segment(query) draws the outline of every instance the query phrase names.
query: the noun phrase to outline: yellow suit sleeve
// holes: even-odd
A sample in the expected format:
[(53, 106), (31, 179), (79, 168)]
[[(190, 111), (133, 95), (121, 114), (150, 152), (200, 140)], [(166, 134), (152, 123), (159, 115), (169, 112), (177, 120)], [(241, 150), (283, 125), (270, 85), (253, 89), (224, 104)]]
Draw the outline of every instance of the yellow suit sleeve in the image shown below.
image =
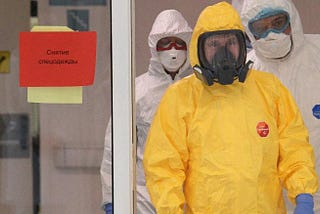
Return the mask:
[(285, 87), (279, 83), (280, 95), (278, 103), (279, 114), (278, 115), (279, 141), (280, 146), (279, 171), (280, 178), (285, 187), (288, 191), (288, 196), (292, 203), (295, 203), (295, 198), (298, 194), (305, 193), (313, 194), (317, 191), (318, 183), (317, 175), (315, 169), (315, 161), (313, 148), (308, 139), (308, 131), (305, 125), (299, 110), (294, 100), (291, 95)]
[(156, 209), (158, 214), (167, 213), (182, 214), (184, 209), (185, 199), (183, 192), (183, 186), (186, 175), (185, 172), (187, 168), (188, 154), (188, 150), (186, 144), (186, 139), (187, 127), (186, 125), (183, 111), (186, 110), (182, 106), (176, 93), (169, 90), (163, 97), (163, 98), (159, 105), (157, 112), (154, 117), (148, 136), (144, 154), (144, 160), (143, 160), (147, 186), (152, 202)]

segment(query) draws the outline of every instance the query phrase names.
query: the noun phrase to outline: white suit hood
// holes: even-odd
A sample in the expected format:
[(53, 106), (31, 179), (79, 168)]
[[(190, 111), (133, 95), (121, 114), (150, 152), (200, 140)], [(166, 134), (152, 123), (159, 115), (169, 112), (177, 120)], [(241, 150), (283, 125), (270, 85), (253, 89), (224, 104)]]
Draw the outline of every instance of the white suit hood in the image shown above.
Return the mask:
[(242, 8), (243, 4), (243, 0), (232, 0), (232, 5), (238, 12), (240, 15)]
[[(285, 10), (289, 14), (290, 18), (291, 34), (292, 34), (293, 44), (294, 44), (290, 54), (295, 55), (299, 50), (304, 41), (303, 27), (302, 26), (300, 17), (296, 8), (291, 0), (244, 0), (242, 5), (241, 16), (243, 23), (246, 29), (246, 32), (254, 48), (256, 40), (253, 35), (250, 31), (248, 27), (248, 22), (258, 14), (262, 10), (266, 8), (279, 9)], [(265, 58), (257, 52), (258, 57)], [(268, 59), (271, 60), (273, 59)]]
[[(166, 10), (161, 12), (156, 18), (154, 22), (151, 30), (149, 34), (148, 41), (149, 49), (150, 47), (151, 57), (149, 67), (149, 72), (163, 73), (165, 72), (160, 62), (156, 48), (157, 43), (161, 38), (174, 36), (179, 38), (186, 42), (188, 45), (190, 40), (192, 30), (185, 19), (179, 11), (171, 9), (172, 10)], [(180, 76), (190, 65), (188, 58), (177, 75)]]

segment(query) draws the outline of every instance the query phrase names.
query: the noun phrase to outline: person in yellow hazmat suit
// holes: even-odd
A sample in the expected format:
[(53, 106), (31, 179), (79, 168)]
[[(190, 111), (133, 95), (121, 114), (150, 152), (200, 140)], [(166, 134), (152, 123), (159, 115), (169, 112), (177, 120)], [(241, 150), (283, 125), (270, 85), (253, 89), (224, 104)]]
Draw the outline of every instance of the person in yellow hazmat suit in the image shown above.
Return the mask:
[[(189, 48), (190, 60), (195, 74), (185, 78), (170, 86), (166, 91), (160, 102), (148, 134), (143, 161), (147, 186), (152, 202), (158, 213), (234, 214), (286, 214), (282, 190), (286, 188), (293, 204), (297, 196), (311, 195), (317, 191), (318, 181), (315, 170), (313, 149), (308, 140), (308, 133), (294, 99), (289, 92), (273, 74), (251, 69), (250, 62), (246, 63), (246, 49), (243, 25), (236, 10), (228, 2), (221, 2), (203, 9), (194, 28)], [(297, 207), (304, 206), (303, 202), (297, 201)]]

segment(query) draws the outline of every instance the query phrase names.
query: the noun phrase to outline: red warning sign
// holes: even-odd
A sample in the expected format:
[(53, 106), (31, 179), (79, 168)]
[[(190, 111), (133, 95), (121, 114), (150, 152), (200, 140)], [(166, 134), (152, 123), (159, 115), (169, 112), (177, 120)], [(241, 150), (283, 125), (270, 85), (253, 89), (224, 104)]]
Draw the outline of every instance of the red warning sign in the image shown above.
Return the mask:
[(20, 86), (25, 87), (44, 87), (48, 86), (52, 87), (59, 86), (84, 86), (93, 84), (96, 62), (96, 32), (20, 32)]

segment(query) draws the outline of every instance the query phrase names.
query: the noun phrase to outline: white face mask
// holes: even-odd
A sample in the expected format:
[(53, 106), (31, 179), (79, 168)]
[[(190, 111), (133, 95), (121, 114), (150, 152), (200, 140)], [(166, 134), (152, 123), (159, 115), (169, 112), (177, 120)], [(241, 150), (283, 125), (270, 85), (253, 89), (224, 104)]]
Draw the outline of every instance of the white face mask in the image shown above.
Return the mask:
[(164, 68), (169, 72), (175, 72), (179, 70), (181, 66), (185, 63), (187, 56), (187, 51), (183, 50), (177, 50), (173, 48), (170, 50), (162, 51), (158, 51), (160, 61)]
[(291, 36), (283, 33), (275, 33), (271, 32), (266, 38), (262, 38), (253, 42), (252, 45), (255, 50), (266, 58), (273, 59), (281, 58), (286, 56), (291, 50), (292, 43), (291, 40)]

